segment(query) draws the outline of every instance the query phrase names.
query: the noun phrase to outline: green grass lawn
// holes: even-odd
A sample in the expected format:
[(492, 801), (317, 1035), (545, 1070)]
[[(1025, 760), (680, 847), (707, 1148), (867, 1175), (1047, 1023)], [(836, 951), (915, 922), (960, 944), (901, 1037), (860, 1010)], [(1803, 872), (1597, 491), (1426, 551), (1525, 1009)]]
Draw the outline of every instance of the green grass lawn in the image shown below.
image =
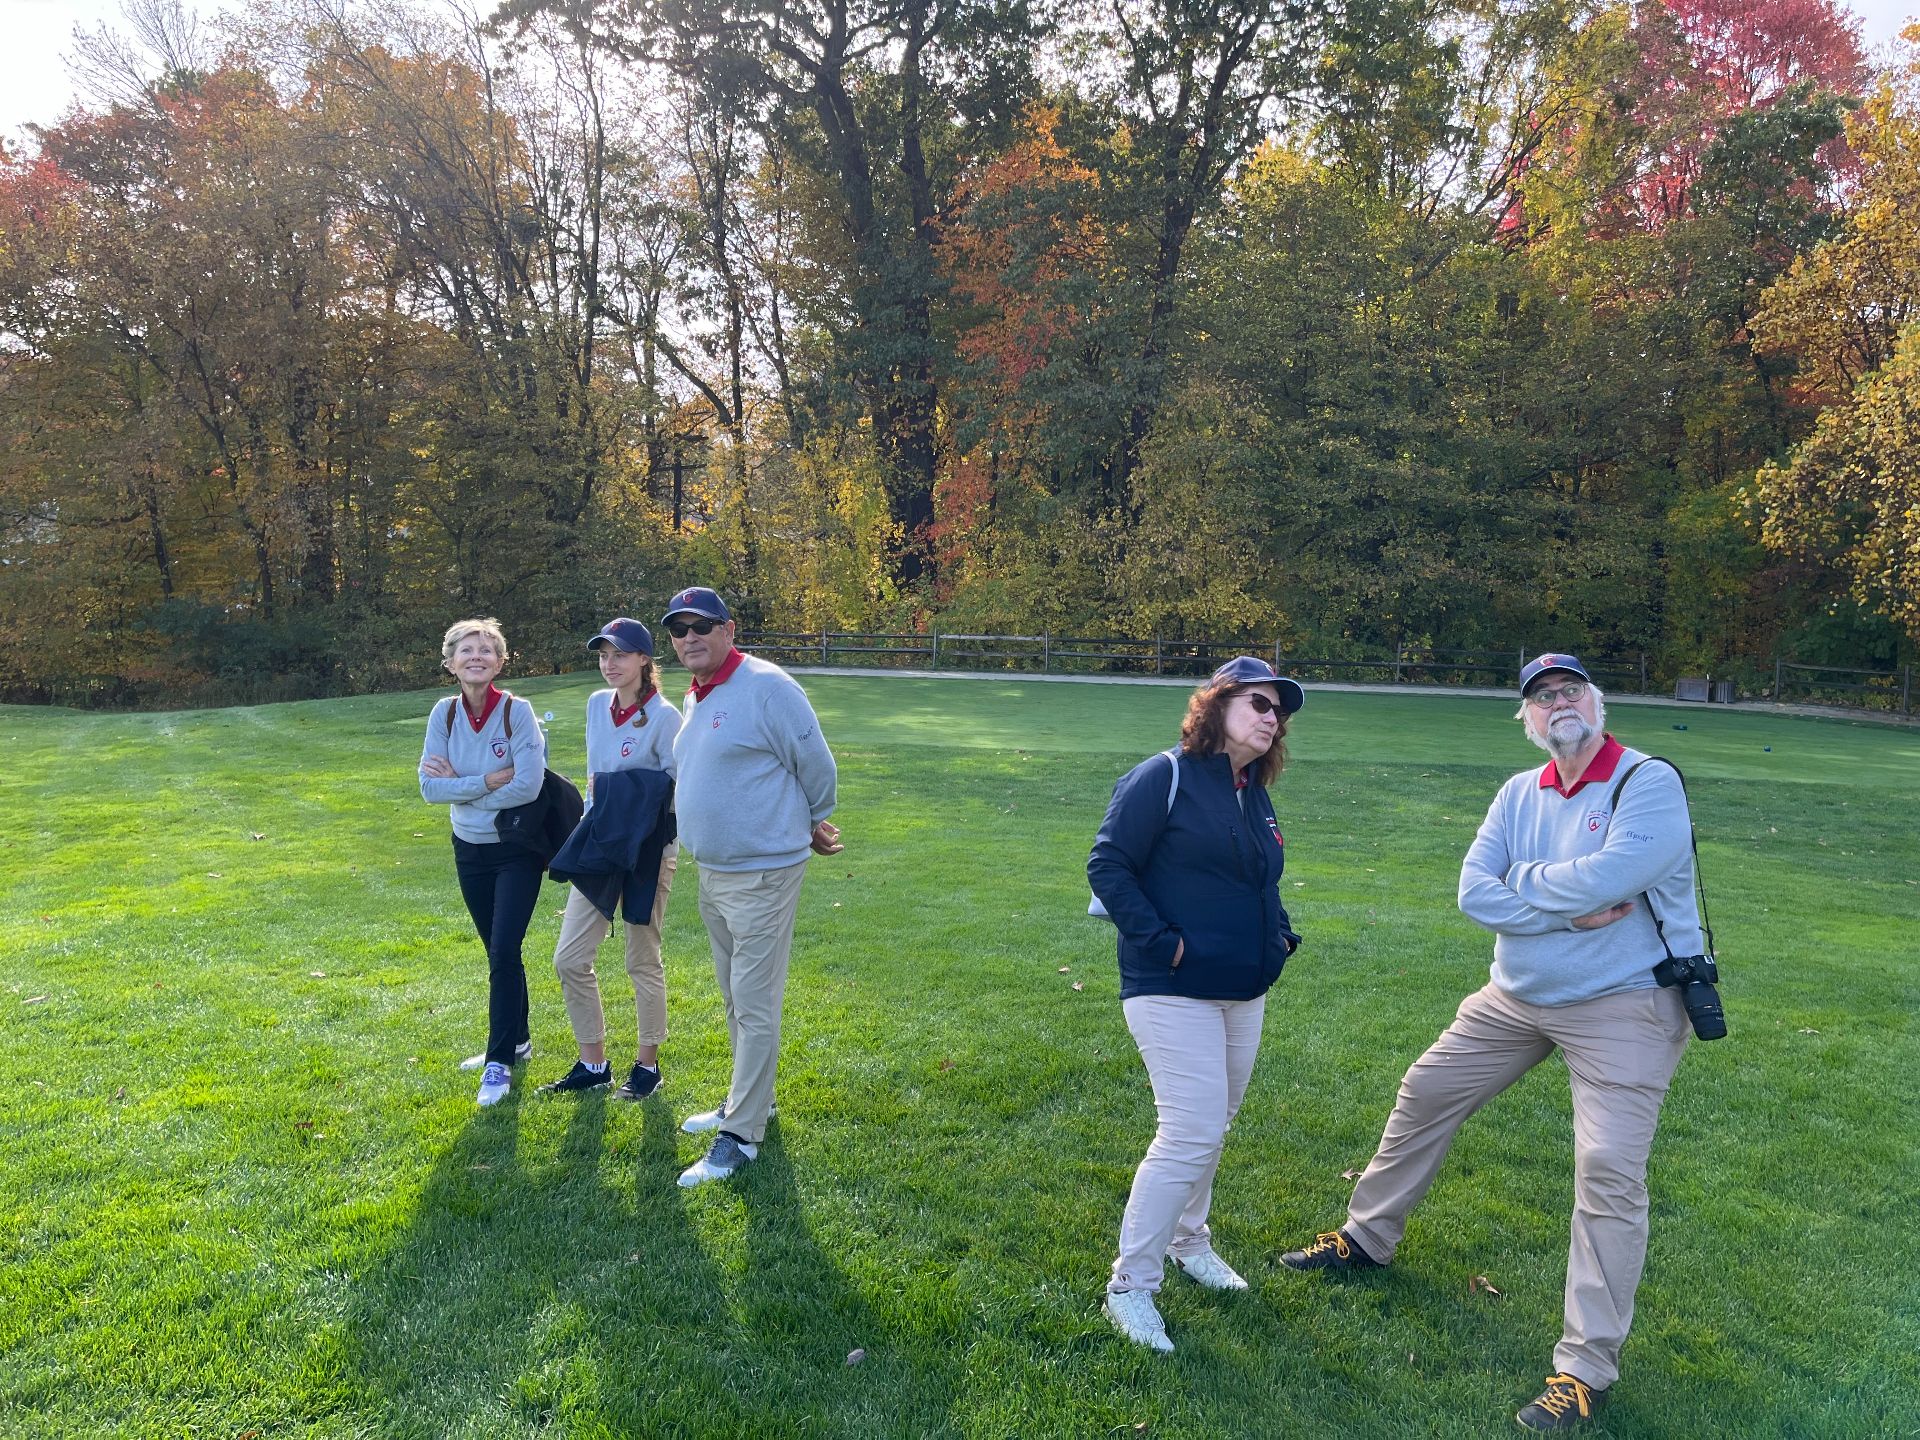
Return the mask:
[[(675, 1123), (724, 1096), (728, 1054), (690, 867), (683, 868), (666, 929), (671, 1025), (663, 1096), (639, 1106), (531, 1097), (573, 1054), (550, 958), (564, 892), (550, 885), (527, 944), (537, 1055), (508, 1103), (482, 1113), (456, 1063), (484, 1039), (484, 961), (457, 894), (444, 812), (419, 802), (414, 776), (428, 694), (141, 717), (0, 708), (9, 761), (0, 831), (8, 878), (0, 922), (0, 1430), (20, 1436), (1498, 1435), (1540, 1384), (1559, 1328), (1571, 1184), (1567, 1079), (1552, 1059), (1467, 1126), (1391, 1269), (1356, 1282), (1287, 1273), (1273, 1257), (1342, 1217), (1348, 1171), (1369, 1157), (1402, 1072), (1485, 976), (1491, 942), (1453, 907), (1458, 861), (1500, 780), (1537, 760), (1504, 700), (1316, 692), (1294, 726), (1293, 764), (1274, 791), (1290, 851), (1285, 896), (1306, 943), (1269, 999), (1265, 1047), (1215, 1191), (1216, 1241), (1253, 1287), (1222, 1298), (1170, 1277), (1162, 1304), (1179, 1353), (1162, 1359), (1117, 1340), (1097, 1310), (1127, 1187), (1154, 1124), (1149, 1089), (1121, 1017), (1110, 930), (1085, 917), (1084, 857), (1116, 774), (1172, 739), (1185, 692), (1159, 688), (833, 677), (806, 681), (840, 761), (845, 855), (814, 861), (801, 908), (772, 1141), (742, 1180), (683, 1193), (673, 1179), (701, 1150)], [(1848, 723), (1620, 705), (1615, 733), (1677, 760), (1692, 783), (1733, 1035), (1684, 1059), (1654, 1152), (1652, 1253), (1604, 1434), (1825, 1436), (1920, 1434), (1920, 825), (1920, 735)], [(587, 675), (522, 686), (551, 725), (554, 764), (578, 773)], [(613, 1061), (631, 1061), (631, 996), (613, 948), (603, 951)]]

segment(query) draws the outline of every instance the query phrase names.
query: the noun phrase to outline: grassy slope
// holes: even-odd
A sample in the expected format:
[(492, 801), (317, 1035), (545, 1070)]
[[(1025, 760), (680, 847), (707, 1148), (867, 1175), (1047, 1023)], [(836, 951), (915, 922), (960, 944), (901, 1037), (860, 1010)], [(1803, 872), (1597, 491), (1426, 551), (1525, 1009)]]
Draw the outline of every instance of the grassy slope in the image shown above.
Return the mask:
[[(1270, 1001), (1266, 1049), (1216, 1190), (1218, 1242), (1255, 1288), (1223, 1299), (1170, 1280), (1164, 1306), (1181, 1352), (1163, 1362), (1115, 1342), (1095, 1308), (1127, 1184), (1152, 1127), (1150, 1096), (1118, 1011), (1110, 937), (1084, 916), (1083, 854), (1116, 773), (1169, 738), (1184, 696), (1165, 689), (827, 678), (807, 682), (841, 760), (846, 856), (813, 865), (794, 959), (777, 1137), (745, 1183), (681, 1193), (672, 1176), (698, 1149), (673, 1124), (724, 1090), (726, 1045), (687, 868), (670, 911), (668, 1090), (642, 1107), (516, 1100), (481, 1114), (452, 1062), (481, 1040), (484, 968), (454, 886), (444, 819), (412, 790), (425, 695), (131, 718), (0, 708), (13, 768), (0, 834), (12, 884), (0, 909), (0, 1427), (17, 1434), (1089, 1434), (1485, 1434), (1537, 1385), (1558, 1327), (1570, 1186), (1564, 1070), (1552, 1060), (1466, 1129), (1390, 1273), (1349, 1286), (1278, 1272), (1271, 1254), (1339, 1218), (1347, 1170), (1368, 1156), (1402, 1070), (1485, 974), (1488, 943), (1451, 905), (1459, 856), (1498, 781), (1532, 757), (1500, 701), (1316, 693), (1277, 794), (1290, 852), (1286, 896), (1307, 942)], [(1920, 737), (1852, 724), (1630, 707), (1613, 717), (1623, 739), (1674, 757), (1693, 781), (1735, 1038), (1688, 1055), (1655, 1150), (1653, 1249), (1612, 1434), (1920, 1434), (1920, 1160), (1916, 1160)], [(549, 959), (562, 892), (550, 887), (528, 943), (539, 1080), (560, 1072), (570, 1048)], [(553, 723), (554, 762), (578, 770), (584, 677), (523, 686)], [(606, 988), (617, 1064), (628, 1001), (616, 959)], [(1472, 1275), (1489, 1274), (1505, 1298), (1468, 1295)]]

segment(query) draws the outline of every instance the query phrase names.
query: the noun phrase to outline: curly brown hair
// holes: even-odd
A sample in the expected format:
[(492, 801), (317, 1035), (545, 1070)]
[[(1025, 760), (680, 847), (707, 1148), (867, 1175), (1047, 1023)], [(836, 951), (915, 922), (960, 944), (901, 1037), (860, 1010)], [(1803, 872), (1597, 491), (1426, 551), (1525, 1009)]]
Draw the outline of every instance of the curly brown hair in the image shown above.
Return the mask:
[[(1204, 685), (1192, 694), (1181, 728), (1181, 747), (1190, 756), (1207, 756), (1225, 749), (1224, 713), (1226, 704), (1236, 694), (1251, 687), (1243, 684), (1225, 683)], [(1279, 712), (1279, 721), (1274, 740), (1268, 751), (1251, 765), (1253, 781), (1264, 787), (1272, 783), (1284, 767), (1287, 757), (1284, 740), (1290, 717), (1284, 710)]]

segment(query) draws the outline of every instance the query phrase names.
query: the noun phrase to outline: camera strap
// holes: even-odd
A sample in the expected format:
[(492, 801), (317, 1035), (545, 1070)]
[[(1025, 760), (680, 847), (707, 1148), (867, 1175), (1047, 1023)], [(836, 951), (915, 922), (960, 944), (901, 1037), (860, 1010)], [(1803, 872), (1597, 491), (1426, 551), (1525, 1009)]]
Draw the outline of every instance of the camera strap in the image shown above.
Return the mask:
[[(1697, 832), (1692, 820), (1690, 798), (1688, 803), (1689, 837), (1694, 863), (1696, 886), (1706, 955), (1711, 963), (1716, 953), (1707, 905), (1697, 843)], [(1615, 784), (1609, 800), (1609, 826), (1627, 782), (1646, 763), (1657, 761), (1671, 769), (1681, 784), (1684, 798), (1686, 794), (1686, 783), (1683, 774), (1673, 762), (1665, 757), (1648, 756), (1630, 766)], [(1656, 932), (1668, 962), (1676, 958), (1664, 933), (1664, 926), (1647, 892), (1642, 892), (1642, 898), (1656, 927)], [(1656, 975), (1661, 968), (1656, 966)]]

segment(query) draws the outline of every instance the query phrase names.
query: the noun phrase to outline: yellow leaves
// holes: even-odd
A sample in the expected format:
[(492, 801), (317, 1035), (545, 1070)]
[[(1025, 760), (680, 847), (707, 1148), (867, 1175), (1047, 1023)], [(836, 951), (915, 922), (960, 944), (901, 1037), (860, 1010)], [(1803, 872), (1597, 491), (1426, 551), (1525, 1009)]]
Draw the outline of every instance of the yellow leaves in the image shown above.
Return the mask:
[(1872, 373), (1848, 402), (1822, 413), (1813, 434), (1782, 463), (1762, 466), (1753, 488), (1764, 512), (1762, 542), (1779, 552), (1816, 557), (1849, 575), (1853, 597), (1920, 637), (1920, 326), (1905, 331), (1888, 362)]

